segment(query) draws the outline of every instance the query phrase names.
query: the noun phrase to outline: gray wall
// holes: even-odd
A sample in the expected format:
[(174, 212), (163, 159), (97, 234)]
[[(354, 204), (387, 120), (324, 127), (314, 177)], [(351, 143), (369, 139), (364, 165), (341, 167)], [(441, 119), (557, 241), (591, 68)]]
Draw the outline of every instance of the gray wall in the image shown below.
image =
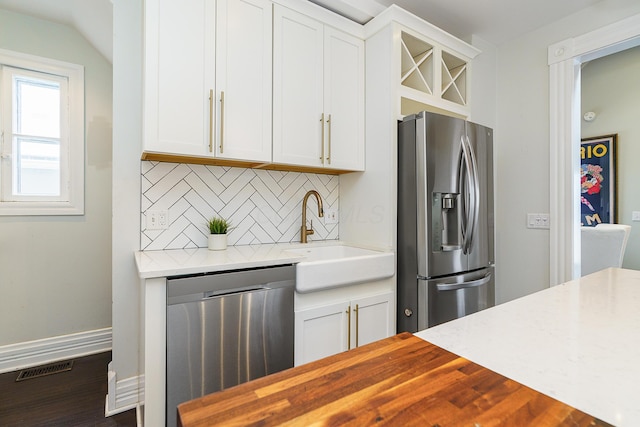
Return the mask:
[(582, 120), (581, 133), (582, 138), (614, 134), (618, 134), (617, 151), (617, 191), (618, 223), (631, 225), (632, 229), (623, 264), (624, 268), (640, 269), (640, 223), (631, 221), (632, 211), (640, 211), (640, 191), (638, 187), (638, 159), (640, 159), (640, 78), (640, 46), (589, 62), (582, 70), (582, 112), (591, 111), (598, 113), (596, 119), (590, 123)]
[(111, 327), (111, 167), (112, 111), (112, 67), (77, 31), (69, 27), (6, 11), (0, 9), (0, 48), (52, 58), (85, 66), (85, 122), (86, 145), (85, 184), (85, 216), (32, 216), (0, 217), (0, 326), (0, 346), (103, 328)]

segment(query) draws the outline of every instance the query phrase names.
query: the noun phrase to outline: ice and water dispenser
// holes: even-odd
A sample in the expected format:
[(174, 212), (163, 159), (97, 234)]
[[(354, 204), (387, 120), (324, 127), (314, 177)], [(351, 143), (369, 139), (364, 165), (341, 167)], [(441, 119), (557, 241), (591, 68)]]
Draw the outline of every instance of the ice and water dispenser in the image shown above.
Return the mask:
[(460, 219), (461, 215), (459, 215), (458, 210), (462, 205), (459, 203), (460, 193), (444, 193), (434, 192), (432, 199), (432, 226), (431, 230), (433, 238), (432, 241), (432, 250), (435, 252), (444, 252), (457, 250), (462, 248), (462, 241), (463, 237), (461, 232)]

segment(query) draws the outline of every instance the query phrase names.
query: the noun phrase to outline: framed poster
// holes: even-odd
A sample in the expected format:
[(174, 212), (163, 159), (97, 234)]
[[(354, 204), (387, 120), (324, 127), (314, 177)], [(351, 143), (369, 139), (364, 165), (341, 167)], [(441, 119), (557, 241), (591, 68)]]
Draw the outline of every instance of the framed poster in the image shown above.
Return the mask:
[(580, 151), (581, 159), (580, 176), (581, 226), (594, 226), (600, 223), (615, 223), (617, 219), (616, 204), (616, 146), (617, 134), (582, 139)]

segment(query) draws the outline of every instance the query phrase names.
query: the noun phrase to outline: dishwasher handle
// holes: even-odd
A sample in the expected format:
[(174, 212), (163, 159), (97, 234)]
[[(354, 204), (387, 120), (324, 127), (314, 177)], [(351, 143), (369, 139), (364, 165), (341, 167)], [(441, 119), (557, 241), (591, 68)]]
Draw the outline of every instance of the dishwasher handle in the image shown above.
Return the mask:
[(202, 300), (205, 300), (218, 297), (234, 295), (247, 293), (268, 290), (273, 289), (267, 286), (261, 285), (259, 286), (252, 286), (244, 288), (240, 288), (223, 290), (219, 290), (204, 292)]
[(201, 299), (203, 294), (209, 292), (227, 292), (240, 291), (261, 286), (268, 286), (269, 288), (284, 287), (295, 287), (295, 265), (283, 265), (279, 266), (227, 271), (208, 274), (200, 274), (189, 276), (167, 277), (167, 298), (193, 296), (197, 295), (197, 299)]

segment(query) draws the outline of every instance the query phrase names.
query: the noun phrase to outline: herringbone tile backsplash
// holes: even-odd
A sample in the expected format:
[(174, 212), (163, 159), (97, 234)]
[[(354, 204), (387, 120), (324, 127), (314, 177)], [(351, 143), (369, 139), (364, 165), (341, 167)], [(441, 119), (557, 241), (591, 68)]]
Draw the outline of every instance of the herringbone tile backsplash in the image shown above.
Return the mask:
[[(141, 161), (142, 180), (141, 233), (141, 250), (152, 250), (206, 247), (208, 231), (206, 225), (207, 219), (213, 216), (220, 216), (232, 221), (233, 230), (228, 234), (228, 244), (235, 245), (274, 243), (299, 241), (300, 236), (302, 199), (307, 191), (314, 189), (320, 193), (325, 209), (338, 209), (339, 193), (339, 180), (337, 176), (305, 173), (272, 171), (176, 163)], [(338, 239), (338, 224), (324, 225), (324, 218), (318, 218), (316, 198), (310, 197), (308, 205), (307, 220), (313, 220), (314, 235), (309, 236), (310, 240), (325, 240)], [(146, 213), (150, 211), (166, 210), (169, 214), (169, 228), (165, 230), (146, 230)]]

